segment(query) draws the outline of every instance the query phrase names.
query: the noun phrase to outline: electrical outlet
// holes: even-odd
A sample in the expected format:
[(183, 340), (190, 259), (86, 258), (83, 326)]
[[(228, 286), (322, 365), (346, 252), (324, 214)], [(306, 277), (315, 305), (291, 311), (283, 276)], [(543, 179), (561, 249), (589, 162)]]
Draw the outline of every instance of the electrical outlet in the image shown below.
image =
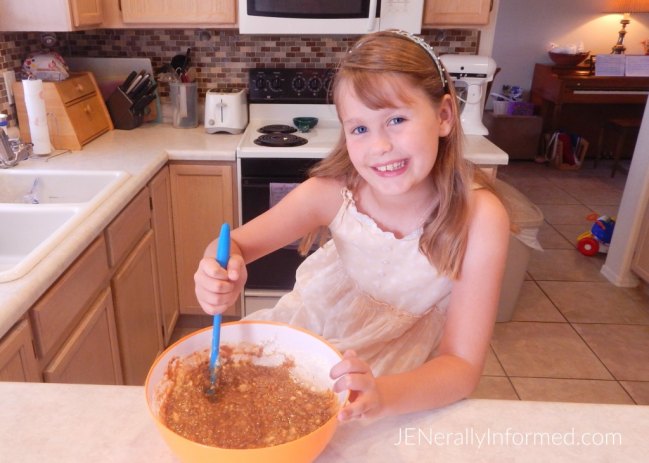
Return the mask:
[(6, 89), (8, 97), (9, 104), (14, 104), (13, 84), (16, 80), (15, 72), (12, 70), (7, 70), (3, 72), (3, 76)]

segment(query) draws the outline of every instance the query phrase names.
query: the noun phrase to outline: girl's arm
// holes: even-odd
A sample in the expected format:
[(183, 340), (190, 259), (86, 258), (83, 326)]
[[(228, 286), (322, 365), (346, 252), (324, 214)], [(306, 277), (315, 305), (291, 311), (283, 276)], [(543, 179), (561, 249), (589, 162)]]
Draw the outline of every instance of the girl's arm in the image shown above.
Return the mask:
[(352, 353), (347, 353), (345, 360), (332, 369), (332, 376), (339, 379), (334, 390), (351, 389), (356, 399), (341, 411), (340, 418), (345, 420), (363, 417), (375, 417), (400, 414), (440, 407), (467, 397), (476, 387), (480, 379), (496, 316), (509, 239), (509, 220), (505, 209), (495, 196), (485, 190), (474, 191), (468, 243), (460, 278), (454, 282), (444, 330), (437, 356), (414, 370), (394, 375), (389, 375), (373, 379), (369, 367)]
[(333, 219), (342, 202), (341, 190), (342, 184), (336, 180), (324, 178), (311, 178), (299, 185), (271, 209), (240, 227), (232, 231), (230, 257), (227, 270), (222, 269), (214, 259), (217, 240), (212, 241), (207, 247), (194, 276), (196, 293), (199, 303), (205, 312), (209, 314), (221, 313), (236, 301), (247, 279), (246, 264), (299, 239), (303, 236), (321, 226), (327, 226)]

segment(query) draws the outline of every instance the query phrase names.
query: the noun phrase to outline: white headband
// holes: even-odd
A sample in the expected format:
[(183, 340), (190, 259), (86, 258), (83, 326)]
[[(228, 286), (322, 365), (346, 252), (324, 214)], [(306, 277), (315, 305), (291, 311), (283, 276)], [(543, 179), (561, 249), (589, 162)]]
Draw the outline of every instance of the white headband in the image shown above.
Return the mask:
[(423, 39), (408, 32), (401, 30), (397, 30), (396, 29), (387, 31), (406, 38), (415, 43), (421, 47), (426, 51), (433, 61), (437, 69), (446, 92), (448, 89), (448, 82), (446, 76), (445, 69), (439, 58), (436, 54), (431, 46)]

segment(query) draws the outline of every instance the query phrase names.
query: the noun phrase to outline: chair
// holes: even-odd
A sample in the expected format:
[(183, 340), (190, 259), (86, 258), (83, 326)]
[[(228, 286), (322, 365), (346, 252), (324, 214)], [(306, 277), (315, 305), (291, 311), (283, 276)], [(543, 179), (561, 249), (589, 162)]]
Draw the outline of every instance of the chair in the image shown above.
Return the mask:
[(641, 122), (641, 118), (613, 118), (606, 121), (599, 134), (598, 147), (594, 161), (594, 167), (597, 167), (598, 160), (604, 153), (607, 147), (612, 152), (613, 162), (611, 177), (614, 177), (617, 170), (628, 173), (627, 169), (619, 163), (627, 139), (631, 136), (637, 137), (637, 133), (640, 127)]

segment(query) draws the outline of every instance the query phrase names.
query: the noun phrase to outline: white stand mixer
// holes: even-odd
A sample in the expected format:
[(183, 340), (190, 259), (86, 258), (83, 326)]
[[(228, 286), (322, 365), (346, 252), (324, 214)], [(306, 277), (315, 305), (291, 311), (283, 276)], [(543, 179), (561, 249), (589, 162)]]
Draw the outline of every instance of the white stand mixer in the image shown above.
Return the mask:
[(460, 86), (456, 84), (461, 81), (466, 87), (466, 97), (463, 101), (464, 105), (460, 117), (464, 133), (471, 135), (488, 135), (488, 130), (482, 123), (483, 110), (487, 93), (486, 89), (487, 83), (493, 80), (496, 70), (496, 63), (491, 57), (476, 55), (447, 54), (440, 57), (441, 61), (456, 85), (457, 90)]

